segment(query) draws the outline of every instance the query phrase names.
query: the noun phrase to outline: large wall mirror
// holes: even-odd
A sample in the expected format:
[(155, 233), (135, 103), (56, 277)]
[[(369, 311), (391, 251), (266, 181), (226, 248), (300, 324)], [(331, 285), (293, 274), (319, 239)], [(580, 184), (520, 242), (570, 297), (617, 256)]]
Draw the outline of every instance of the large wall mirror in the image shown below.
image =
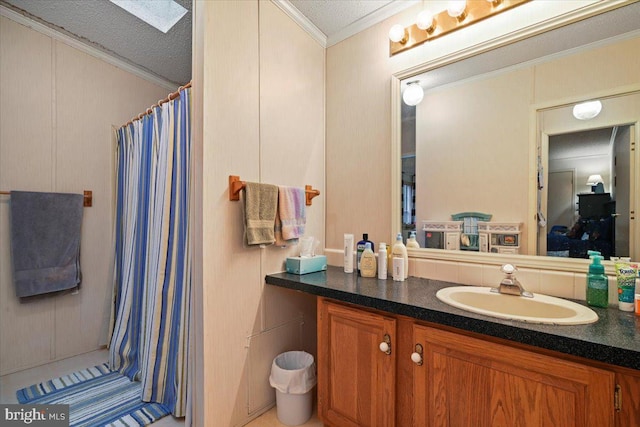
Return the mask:
[[(640, 189), (640, 150), (634, 149), (640, 130), (640, 3), (632, 3), (517, 41), (449, 63), (427, 65), (394, 75), (394, 122), (396, 126), (394, 165), (396, 169), (394, 196), (399, 204), (393, 215), (394, 230), (402, 229), (405, 234), (415, 229), (422, 249), (411, 251), (412, 256), (481, 262), (516, 258), (520, 265), (584, 272), (587, 250), (599, 250), (606, 256), (640, 256), (640, 228), (634, 225), (640, 201), (634, 194)], [(476, 224), (452, 215), (460, 213), (483, 213), (491, 216), (492, 227), (474, 246), (464, 241), (465, 227)], [(575, 104), (598, 99), (602, 106), (599, 115), (589, 120), (574, 118), (573, 111)], [(405, 88), (418, 81), (425, 93), (421, 103), (409, 107), (399, 99)], [(454, 233), (449, 236), (428, 231), (440, 227), (453, 227)], [(492, 232), (503, 224), (505, 232)]]

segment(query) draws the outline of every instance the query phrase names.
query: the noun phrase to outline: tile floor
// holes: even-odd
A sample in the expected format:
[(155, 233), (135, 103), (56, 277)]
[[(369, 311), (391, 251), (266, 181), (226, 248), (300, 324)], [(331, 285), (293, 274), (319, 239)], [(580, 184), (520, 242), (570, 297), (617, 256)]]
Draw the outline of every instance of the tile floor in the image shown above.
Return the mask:
[[(108, 355), (107, 349), (92, 352), (33, 368), (0, 377), (0, 403), (17, 403), (16, 391), (24, 387), (68, 374), (81, 369), (97, 365), (106, 362)], [(246, 427), (286, 427), (278, 421), (275, 407), (251, 422)], [(152, 427), (184, 427), (184, 419), (180, 419), (170, 416), (166, 416), (154, 423)], [(323, 425), (314, 413), (309, 421), (300, 427), (322, 427)]]

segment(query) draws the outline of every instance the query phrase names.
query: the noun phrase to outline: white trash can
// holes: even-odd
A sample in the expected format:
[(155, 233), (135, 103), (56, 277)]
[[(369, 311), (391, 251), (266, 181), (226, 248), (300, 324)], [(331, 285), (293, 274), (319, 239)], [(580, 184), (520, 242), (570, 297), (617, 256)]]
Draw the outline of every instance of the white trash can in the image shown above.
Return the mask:
[(270, 383), (276, 390), (277, 417), (280, 422), (289, 426), (295, 426), (305, 423), (311, 416), (313, 407), (312, 390), (317, 382), (314, 359), (312, 355), (303, 351), (291, 351), (280, 354), (273, 360), (271, 374), (269, 378)]

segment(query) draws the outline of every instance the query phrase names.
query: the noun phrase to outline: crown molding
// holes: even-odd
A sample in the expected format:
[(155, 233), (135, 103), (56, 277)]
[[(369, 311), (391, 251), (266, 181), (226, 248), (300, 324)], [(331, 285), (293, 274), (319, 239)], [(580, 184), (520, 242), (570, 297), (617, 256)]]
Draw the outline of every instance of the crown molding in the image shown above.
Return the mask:
[(156, 75), (144, 69), (80, 40), (73, 36), (62, 32), (56, 29), (35, 20), (29, 16), (14, 10), (0, 3), (0, 15), (20, 24), (72, 47), (123, 70), (135, 75), (145, 80), (172, 91), (179, 85)]
[(327, 40), (327, 47), (332, 46), (360, 32), (381, 22), (390, 17), (399, 13), (408, 8), (413, 6), (422, 0), (408, 0), (406, 1), (393, 1), (360, 19), (349, 25), (336, 33), (329, 36)]
[(327, 36), (319, 29), (305, 16), (287, 0), (270, 0), (294, 21), (325, 49), (327, 46)]

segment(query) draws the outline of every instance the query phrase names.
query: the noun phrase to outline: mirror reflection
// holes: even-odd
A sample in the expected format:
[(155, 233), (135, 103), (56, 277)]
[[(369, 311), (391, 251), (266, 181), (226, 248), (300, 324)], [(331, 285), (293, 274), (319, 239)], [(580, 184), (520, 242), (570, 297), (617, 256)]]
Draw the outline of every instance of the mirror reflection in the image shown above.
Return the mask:
[[(640, 88), (637, 56), (630, 53), (640, 51), (640, 6), (633, 4), (571, 25), (406, 79), (401, 88), (418, 80), (425, 91), (423, 101), (414, 107), (402, 103), (402, 228), (405, 235), (415, 229), (421, 247), (586, 258), (586, 250), (600, 250), (607, 256), (634, 256), (634, 237), (637, 233), (633, 226), (635, 171), (639, 163), (637, 152), (630, 153), (631, 141), (637, 137), (640, 107), (635, 100), (621, 109), (607, 106), (621, 95), (636, 93)], [(598, 116), (589, 120), (577, 119), (571, 114), (574, 104), (597, 97), (607, 100)], [(470, 213), (466, 216), (455, 222), (453, 215)], [(593, 28), (606, 28), (606, 34), (601, 34)], [(488, 222), (476, 214), (490, 215)], [(619, 19), (630, 14), (638, 19)], [(600, 176), (596, 182), (590, 181), (591, 175)], [(469, 244), (477, 237), (478, 245)]]

